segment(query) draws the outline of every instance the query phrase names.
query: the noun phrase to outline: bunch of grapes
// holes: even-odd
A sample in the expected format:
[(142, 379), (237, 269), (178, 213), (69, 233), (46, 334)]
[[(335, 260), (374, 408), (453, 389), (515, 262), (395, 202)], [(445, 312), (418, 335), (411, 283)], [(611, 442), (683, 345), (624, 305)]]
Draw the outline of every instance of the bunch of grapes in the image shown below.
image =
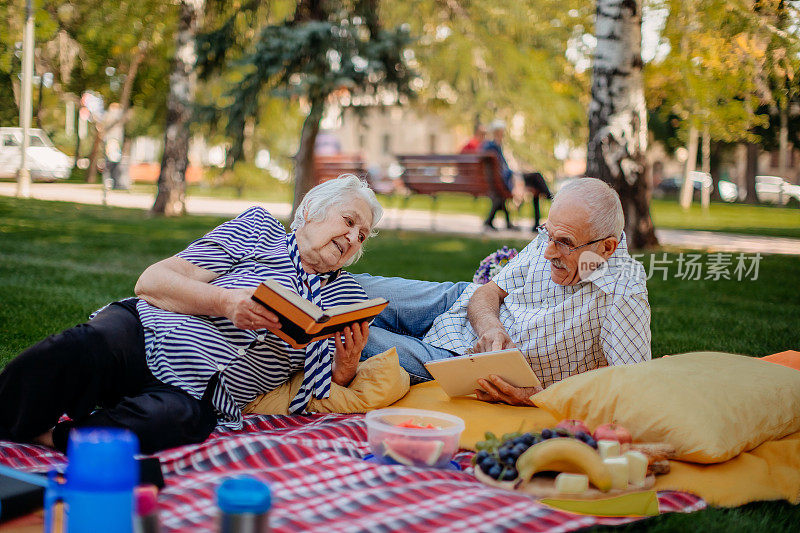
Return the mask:
[(575, 438), (597, 449), (597, 443), (590, 435), (582, 431), (578, 432), (574, 435), (564, 428), (545, 428), (539, 433), (518, 433), (505, 434), (499, 440), (492, 432), (486, 432), (485, 440), (476, 444), (478, 451), (472, 459), (473, 464), (493, 479), (500, 481), (511, 481), (518, 477), (516, 466), (517, 459), (530, 447), (540, 442), (553, 438)]

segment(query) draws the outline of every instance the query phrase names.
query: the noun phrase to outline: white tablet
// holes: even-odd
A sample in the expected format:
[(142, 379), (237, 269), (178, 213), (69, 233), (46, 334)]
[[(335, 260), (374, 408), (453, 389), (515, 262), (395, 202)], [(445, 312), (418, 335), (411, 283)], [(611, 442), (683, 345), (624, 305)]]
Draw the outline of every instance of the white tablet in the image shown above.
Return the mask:
[(463, 396), (473, 394), (479, 388), (478, 379), (488, 379), (490, 374), (497, 375), (510, 384), (517, 387), (528, 387), (541, 386), (541, 383), (520, 350), (516, 349), (504, 350), (471, 354), (433, 361), (425, 363), (425, 367), (450, 397)]

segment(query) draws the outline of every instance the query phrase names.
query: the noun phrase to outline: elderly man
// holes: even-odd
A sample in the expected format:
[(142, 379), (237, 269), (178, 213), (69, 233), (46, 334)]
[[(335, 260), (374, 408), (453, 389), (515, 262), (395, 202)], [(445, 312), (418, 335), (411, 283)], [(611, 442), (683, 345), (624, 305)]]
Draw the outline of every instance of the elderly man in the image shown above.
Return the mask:
[[(650, 359), (650, 311), (643, 267), (628, 254), (623, 232), (624, 220), (619, 197), (605, 182), (591, 178), (581, 178), (565, 184), (555, 197), (547, 221), (536, 238), (485, 286), (468, 283), (437, 283), (360, 275), (355, 277), (370, 297), (384, 296), (392, 303), (374, 322), (362, 358), (377, 354), (392, 346), (397, 347), (401, 363), (417, 382), (432, 379), (423, 366), (426, 362), (474, 351), (479, 352), (516, 347), (520, 349), (545, 387), (571, 375), (604, 366), (634, 363)], [(530, 397), (537, 389), (513, 387), (495, 375), (479, 382), (483, 390), (477, 392), (478, 399), (531, 406)]]

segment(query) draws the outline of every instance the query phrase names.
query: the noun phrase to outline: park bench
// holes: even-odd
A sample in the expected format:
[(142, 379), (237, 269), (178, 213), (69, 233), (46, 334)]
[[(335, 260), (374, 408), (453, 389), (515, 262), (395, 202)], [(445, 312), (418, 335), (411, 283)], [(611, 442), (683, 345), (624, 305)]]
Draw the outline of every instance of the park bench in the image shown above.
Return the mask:
[[(502, 179), (499, 162), (494, 153), (479, 153), (481, 154), (421, 155), (395, 155), (403, 170), (401, 179), (409, 193), (431, 196), (433, 204), (432, 209), (435, 215), (437, 204), (437, 194), (442, 193), (463, 193), (471, 195), (475, 198), (498, 196), (504, 200), (512, 197), (511, 193), (506, 187)], [(408, 197), (407, 195), (403, 206), (407, 205)], [(432, 226), (436, 220), (432, 218)]]
[(367, 170), (364, 161), (360, 155), (356, 154), (337, 154), (333, 155), (314, 155), (314, 185), (336, 178), (342, 174), (353, 174), (360, 178), (369, 180)]

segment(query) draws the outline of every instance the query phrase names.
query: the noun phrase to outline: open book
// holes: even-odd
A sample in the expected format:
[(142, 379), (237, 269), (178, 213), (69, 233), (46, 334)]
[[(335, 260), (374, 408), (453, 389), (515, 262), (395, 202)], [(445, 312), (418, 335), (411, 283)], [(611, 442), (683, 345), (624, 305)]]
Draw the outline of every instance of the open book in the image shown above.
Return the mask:
[(376, 298), (348, 305), (335, 306), (324, 310), (276, 281), (267, 279), (257, 287), (252, 299), (276, 314), (282, 327), (272, 332), (295, 348), (302, 348), (314, 341), (330, 337), (344, 329), (348, 325), (373, 319), (389, 304), (384, 298)]

